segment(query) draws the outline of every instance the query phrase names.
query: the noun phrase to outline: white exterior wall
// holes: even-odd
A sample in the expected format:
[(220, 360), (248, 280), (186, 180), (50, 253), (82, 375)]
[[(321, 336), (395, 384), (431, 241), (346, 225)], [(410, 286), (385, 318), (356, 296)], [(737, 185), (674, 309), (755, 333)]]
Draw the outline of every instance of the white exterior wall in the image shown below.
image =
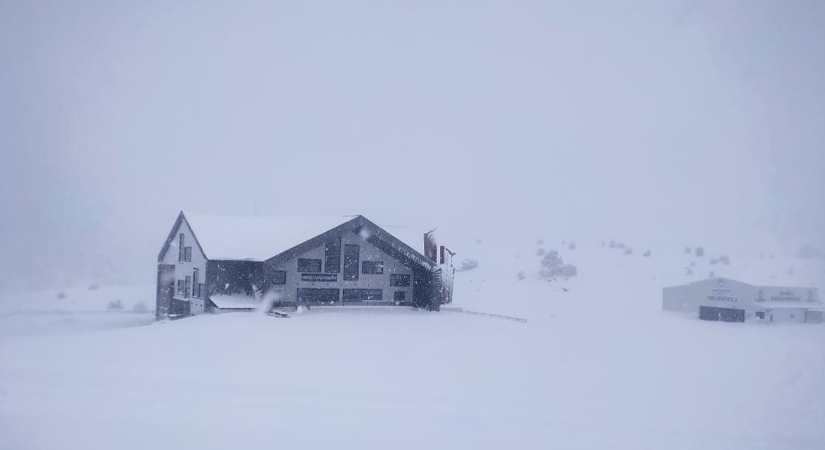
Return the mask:
[(768, 309), (766, 320), (770, 322), (796, 322), (801, 323), (805, 322), (807, 310), (803, 307), (798, 308), (786, 308)]
[[(177, 287), (178, 280), (184, 281), (186, 276), (193, 277), (194, 268), (199, 268), (200, 283), (205, 283), (206, 269), (206, 257), (201, 251), (195, 240), (193, 233), (185, 221), (181, 221), (180, 226), (175, 229), (174, 237), (162, 260), (163, 264), (170, 264), (175, 266), (175, 293), (174, 298), (176, 299), (190, 302), (190, 311), (192, 315), (204, 313), (205, 307), (205, 300), (191, 297), (192, 283), (190, 283), (190, 296), (188, 299), (178, 294)], [(184, 233), (184, 247), (192, 247), (191, 258), (191, 262), (179, 262), (179, 237), (180, 233)]]
[[(325, 244), (321, 245), (286, 261), (274, 269), (286, 271), (286, 284), (269, 286), (278, 296), (278, 301), (292, 302), (297, 301), (297, 288), (330, 288), (347, 289), (351, 288), (382, 289), (382, 301), (393, 301), (394, 291), (405, 291), (406, 302), (413, 302), (413, 292), (414, 276), (410, 267), (388, 255), (353, 232), (348, 232), (342, 236), (341, 249), (341, 270), (337, 275), (337, 282), (315, 282), (301, 281), (301, 274), (297, 270), (297, 259), (302, 258), (322, 259), (322, 271), (325, 263)], [(359, 280), (349, 281), (343, 280), (343, 259), (344, 247), (348, 244), (360, 245)], [(375, 260), (384, 262), (384, 273), (380, 275), (363, 274), (362, 269), (364, 260)], [(403, 274), (410, 275), (411, 282), (409, 287), (390, 286), (390, 274)], [(363, 304), (368, 305), (370, 301), (362, 301)]]

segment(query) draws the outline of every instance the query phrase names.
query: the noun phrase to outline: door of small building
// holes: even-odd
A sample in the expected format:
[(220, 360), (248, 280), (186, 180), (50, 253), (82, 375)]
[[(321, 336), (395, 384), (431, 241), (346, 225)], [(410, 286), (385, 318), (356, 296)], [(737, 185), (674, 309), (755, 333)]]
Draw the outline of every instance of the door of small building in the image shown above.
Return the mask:
[(156, 304), (156, 319), (168, 318), (174, 294), (175, 272), (175, 266), (171, 264), (158, 264), (158, 270)]

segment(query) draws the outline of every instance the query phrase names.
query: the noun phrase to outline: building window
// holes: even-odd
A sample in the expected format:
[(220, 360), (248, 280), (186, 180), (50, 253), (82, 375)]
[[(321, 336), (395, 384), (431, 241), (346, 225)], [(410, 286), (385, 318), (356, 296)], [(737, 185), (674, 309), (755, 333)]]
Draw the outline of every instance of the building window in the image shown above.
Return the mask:
[(297, 262), (297, 272), (303, 272), (318, 273), (322, 272), (321, 266), (322, 264), (322, 259), (317, 259), (299, 258)]
[(198, 267), (193, 269), (192, 282), (192, 297), (196, 298), (200, 298), (199, 285), (200, 287), (199, 280), (199, 271)]
[(390, 274), (390, 286), (410, 286), (411, 278), (410, 274)]
[(184, 250), (184, 261), (187, 262), (191, 262), (192, 252), (192, 247), (185, 247)]
[(189, 291), (191, 283), (191, 277), (186, 275), (185, 279), (184, 294), (184, 298), (189, 298)]
[(325, 247), (325, 273), (340, 273), (341, 267), (341, 237), (326, 240)]
[(183, 296), (184, 292), (184, 281), (182, 280), (177, 280), (177, 293), (179, 296)]
[(382, 300), (382, 289), (343, 289), (343, 301), (361, 301)]
[(404, 302), (406, 299), (406, 292), (404, 291), (395, 291), (393, 296), (394, 301), (399, 302)]
[(184, 234), (180, 232), (179, 239), (179, 262), (183, 262), (184, 258)]
[(350, 281), (358, 280), (359, 276), (360, 248), (358, 245), (347, 244), (344, 247), (343, 280)]
[(384, 273), (384, 261), (362, 261), (362, 274), (368, 274), (379, 275)]
[(198, 286), (198, 296), (199, 298), (203, 298), (204, 286), (205, 286), (204, 283), (199, 283)]
[(273, 284), (276, 285), (285, 285), (286, 283), (286, 271), (280, 270), (273, 272)]
[(334, 302), (339, 301), (340, 297), (339, 289), (335, 288), (297, 288), (297, 297), (298, 301), (313, 302)]
[(758, 310), (755, 314), (758, 319), (765, 319), (765, 312), (759, 311)]

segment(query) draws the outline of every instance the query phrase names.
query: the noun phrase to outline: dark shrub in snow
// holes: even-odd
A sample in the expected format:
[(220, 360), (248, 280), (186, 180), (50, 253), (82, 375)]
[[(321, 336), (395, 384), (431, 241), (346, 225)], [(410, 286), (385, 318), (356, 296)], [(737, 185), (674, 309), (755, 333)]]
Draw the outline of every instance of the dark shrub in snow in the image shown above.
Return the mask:
[(123, 305), (120, 299), (118, 299), (114, 301), (110, 301), (107, 306), (107, 309), (112, 310), (121, 310), (123, 309)]
[(477, 268), (479, 262), (473, 259), (466, 258), (461, 261), (461, 264), (458, 270), (463, 271), (468, 271)]
[(571, 250), (575, 250), (577, 246), (577, 244), (573, 241), (569, 244), (568, 248)]
[(648, 250), (643, 253), (644, 258), (645, 257), (650, 257), (651, 255), (651, 250)]
[(629, 255), (633, 254), (633, 250), (629, 247), (625, 249), (624, 254), (625, 255)]
[(60, 299), (64, 299), (68, 296), (63, 292), (61, 291), (57, 293), (57, 298)]
[(147, 303), (140, 301), (142, 302), (138, 302), (133, 305), (132, 311), (136, 313), (144, 313), (148, 312), (148, 308), (146, 304)]
[(694, 252), (696, 257), (703, 257), (704, 255), (704, 249), (701, 247), (696, 247), (695, 252)]
[(517, 279), (520, 281), (525, 279), (526, 277), (525, 272), (523, 271), (519, 271), (517, 274)]
[(93, 291), (98, 290), (98, 285), (96, 284), (91, 284), (88, 288), (89, 291)]

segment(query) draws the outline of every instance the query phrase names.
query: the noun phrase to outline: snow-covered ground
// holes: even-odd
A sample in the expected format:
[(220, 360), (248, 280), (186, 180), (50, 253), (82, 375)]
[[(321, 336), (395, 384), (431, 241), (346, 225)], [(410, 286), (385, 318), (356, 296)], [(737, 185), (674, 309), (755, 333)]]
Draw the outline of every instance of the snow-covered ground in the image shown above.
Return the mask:
[[(823, 272), (822, 261), (731, 256), (731, 266), (712, 265), (704, 259), (656, 248), (649, 259), (637, 248), (632, 255), (584, 241), (573, 250), (547, 243), (580, 270), (577, 278), (551, 285), (535, 278), (539, 258), (532, 242), (506, 255), (485, 250), (507, 248), (490, 242), (466, 253), (479, 260), (478, 268), (458, 274), (455, 296), (456, 307), (527, 318), (527, 324), (451, 312), (431, 313), (401, 309), (338, 311), (318, 310), (284, 319), (242, 313), (195, 317), (173, 322), (153, 323), (151, 314), (103, 313), (108, 302), (121, 297), (125, 312), (142, 299), (152, 304), (154, 286), (66, 291), (67, 297), (59, 301), (54, 291), (1, 300), (0, 315), (0, 449), (27, 449), (334, 448), (480, 448), (825, 449), (825, 326), (796, 324), (735, 324), (702, 322), (686, 316), (661, 312), (661, 287), (708, 276), (709, 270), (757, 283), (768, 277), (778, 284), (812, 284)], [(97, 321), (118, 327), (84, 326)]]

